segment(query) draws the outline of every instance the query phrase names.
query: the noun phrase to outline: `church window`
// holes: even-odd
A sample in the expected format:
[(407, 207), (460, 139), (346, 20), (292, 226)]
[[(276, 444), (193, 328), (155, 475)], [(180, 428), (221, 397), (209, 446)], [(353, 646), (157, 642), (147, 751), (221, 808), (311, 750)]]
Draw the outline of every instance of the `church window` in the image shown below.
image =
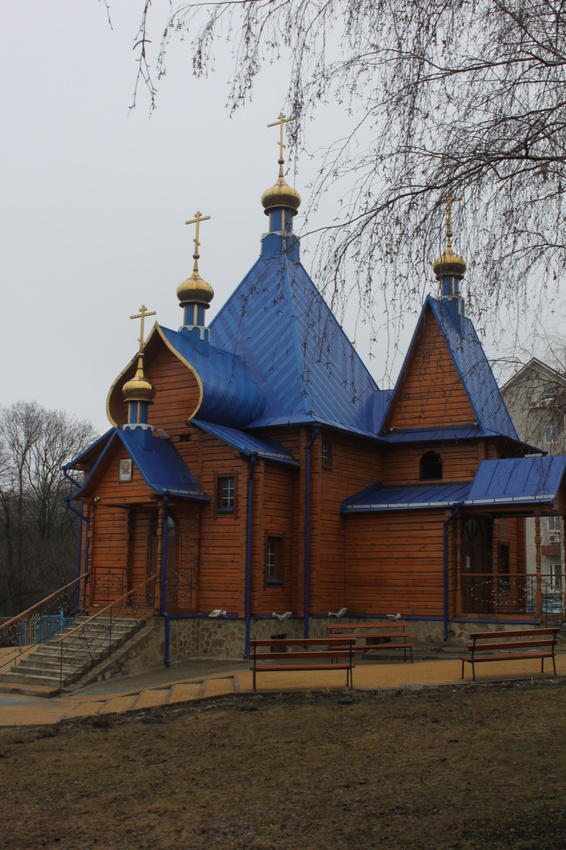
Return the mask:
[(327, 441), (323, 441), (321, 448), (321, 454), (322, 466), (327, 469), (332, 468), (332, 444)]
[(267, 585), (282, 585), (284, 581), (284, 544), (283, 537), (269, 535), (266, 539), (266, 559), (265, 563), (266, 581)]
[(233, 512), (235, 507), (236, 496), (235, 481), (235, 477), (231, 476), (227, 477), (217, 477), (217, 484), (216, 492), (217, 498), (217, 512)]
[(420, 458), (420, 480), (426, 480), (443, 479), (443, 462), (440, 454), (434, 451), (428, 451)]

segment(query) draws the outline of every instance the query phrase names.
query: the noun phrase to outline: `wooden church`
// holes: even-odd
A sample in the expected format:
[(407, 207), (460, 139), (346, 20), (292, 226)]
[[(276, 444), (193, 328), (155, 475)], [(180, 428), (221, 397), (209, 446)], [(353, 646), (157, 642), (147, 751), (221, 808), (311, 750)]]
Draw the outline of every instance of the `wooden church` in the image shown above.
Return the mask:
[(278, 181), (261, 196), (269, 231), (262, 236), (259, 258), (208, 327), (205, 319), (214, 291), (198, 272), (201, 213), (195, 215), (196, 234), (193, 274), (176, 289), (183, 317), (178, 331), (155, 324), (145, 340), (144, 319), (151, 314), (142, 306), (139, 351), (116, 379), (108, 394), (107, 411), (112, 428), (66, 469), (76, 476), (82, 520), (80, 574), (89, 574), (84, 587), (87, 610), (94, 611), (118, 599), (154, 614), (168, 641), (167, 660), (184, 654), (246, 656), (250, 639), (285, 632), (289, 637), (322, 635), (330, 617), (338, 612), (352, 620), (401, 613), (417, 641), (456, 641), (477, 624), (526, 622), (541, 618), (543, 590), (539, 554), (538, 573), (528, 585), (524, 517), (548, 513), (564, 515), (564, 457), (547, 457), (519, 440), (458, 288), (467, 265), (451, 248), (450, 216), (446, 252), (432, 264), (438, 291), (426, 299), (395, 389), (379, 389), (300, 262), (300, 244), (292, 229), (301, 198), (283, 179), (283, 115), (280, 119), (281, 144)]

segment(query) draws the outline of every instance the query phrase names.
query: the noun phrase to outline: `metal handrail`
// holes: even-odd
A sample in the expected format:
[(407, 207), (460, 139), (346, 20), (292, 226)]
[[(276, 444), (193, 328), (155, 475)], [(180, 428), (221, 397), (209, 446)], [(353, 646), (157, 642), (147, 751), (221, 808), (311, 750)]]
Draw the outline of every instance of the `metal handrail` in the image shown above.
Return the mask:
[[(123, 595), (89, 617), (77, 626), (65, 634), (56, 642), (60, 647), (60, 660), (59, 683), (61, 688), (63, 681), (63, 651), (65, 643), (71, 636), (75, 635), (85, 629), (85, 627), (104, 615), (116, 606), (123, 604), (125, 600), (145, 587), (151, 582), (157, 580), (160, 574), (160, 570), (147, 579)], [(108, 643), (108, 658), (112, 653), (112, 614), (110, 614), (109, 622)], [(86, 634), (82, 634), (88, 650), (92, 659), (93, 655), (91, 648), (88, 643), (88, 638)], [(153, 603), (153, 609), (155, 612), (155, 597)]]
[(32, 613), (37, 608), (47, 603), (61, 593), (81, 581), (88, 578), (90, 573), (87, 572), (52, 593), (34, 605), (20, 613), (0, 626), (0, 634), (9, 627), (15, 623), (20, 619)]
[(57, 643), (61, 643), (75, 633), (113, 607), (144, 587), (150, 582), (158, 578), (160, 572), (158, 571), (149, 578), (132, 589), (125, 594), (102, 609), (89, 617), (69, 632), (61, 637)]

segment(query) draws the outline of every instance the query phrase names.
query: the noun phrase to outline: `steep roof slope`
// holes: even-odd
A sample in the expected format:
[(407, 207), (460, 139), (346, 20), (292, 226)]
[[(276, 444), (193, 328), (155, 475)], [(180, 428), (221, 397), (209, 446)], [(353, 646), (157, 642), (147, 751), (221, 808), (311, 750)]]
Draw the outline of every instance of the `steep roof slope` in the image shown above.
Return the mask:
[(253, 422), (250, 427), (314, 421), (357, 432), (375, 435), (374, 408), (378, 387), (298, 259), (298, 242), (291, 250), (268, 256), (265, 251), (212, 322), (210, 326), (212, 340), (239, 357), (258, 379), (270, 387), (272, 394), (260, 418)]

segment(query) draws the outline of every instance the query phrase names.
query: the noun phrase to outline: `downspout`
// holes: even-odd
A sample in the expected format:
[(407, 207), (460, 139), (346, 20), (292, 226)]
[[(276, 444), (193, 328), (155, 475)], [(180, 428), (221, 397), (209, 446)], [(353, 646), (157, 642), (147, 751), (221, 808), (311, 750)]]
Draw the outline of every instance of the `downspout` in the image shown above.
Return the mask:
[(460, 508), (455, 508), (451, 515), (443, 522), (443, 603), (444, 641), (448, 641), (448, 564), (447, 537), (448, 525), (456, 516), (459, 512)]
[(306, 454), (306, 490), (305, 513), (305, 546), (304, 597), (304, 637), (308, 639), (309, 635), (308, 615), (309, 611), (309, 580), (310, 576), (309, 572), (310, 564), (309, 554), (310, 534), (310, 480), (311, 458), (311, 449), (313, 444), (319, 433), (319, 426), (316, 425), (313, 435), (307, 447)]
[(169, 616), (166, 611), (166, 591), (167, 577), (166, 573), (167, 553), (168, 512), (168, 494), (164, 493), (163, 527), (162, 558), (161, 591), (161, 610), (164, 620), (164, 662), (166, 666), (170, 666), (170, 625)]
[[(80, 522), (79, 529), (79, 534), (77, 560), (77, 585), (76, 608), (77, 614), (80, 610), (80, 590), (81, 564), (82, 543), (83, 535), (83, 521), (87, 523), (87, 535), (85, 568), (85, 574), (88, 570), (88, 551), (89, 539), (88, 535), (90, 524), (88, 519), (85, 519), (83, 512), (83, 505), (81, 501), (80, 506), (80, 511), (70, 504), (71, 494), (65, 498), (66, 507), (72, 512), (79, 517)], [(74, 486), (80, 489), (81, 485), (70, 476), (65, 468), (63, 468), (64, 477)], [(86, 581), (85, 583), (85, 598), (83, 601), (83, 611), (86, 603)]]
[(244, 657), (246, 660), (249, 656), (250, 633), (251, 615), (251, 574), (252, 552), (252, 529), (253, 507), (253, 478), (255, 463), (258, 456), (253, 452), (250, 457), (250, 468), (248, 480), (248, 504), (247, 529), (246, 574), (245, 627), (245, 644)]

